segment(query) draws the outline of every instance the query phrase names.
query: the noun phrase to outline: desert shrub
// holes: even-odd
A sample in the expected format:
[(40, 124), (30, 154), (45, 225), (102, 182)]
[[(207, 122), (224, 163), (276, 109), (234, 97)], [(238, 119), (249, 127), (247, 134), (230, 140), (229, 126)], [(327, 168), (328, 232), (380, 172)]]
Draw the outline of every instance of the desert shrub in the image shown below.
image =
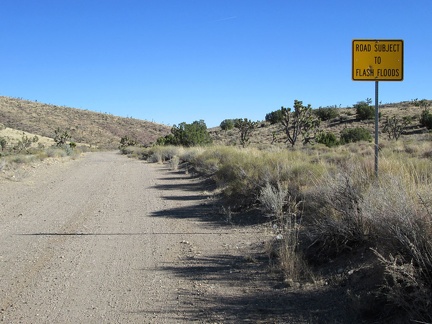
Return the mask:
[(339, 116), (339, 112), (337, 108), (333, 107), (323, 107), (325, 108), (320, 107), (317, 109), (313, 110), (313, 113), (322, 121), (327, 121), (335, 118)]
[(371, 187), (365, 195), (360, 207), (363, 213), (373, 224), (374, 239), (376, 243), (375, 252), (385, 269), (386, 277), (381, 291), (390, 303), (405, 310), (412, 320), (430, 322), (432, 318), (432, 306), (430, 302), (432, 295), (432, 225), (430, 221), (432, 214), (429, 207), (432, 200), (430, 196), (425, 199), (413, 193), (407, 181), (407, 177), (403, 178), (389, 174), (380, 178), (379, 184)]
[(375, 179), (372, 172), (365, 162), (359, 159), (350, 161), (337, 173), (331, 173), (314, 182), (316, 186), (308, 191), (305, 197), (307, 204), (305, 208), (305, 234), (311, 242), (305, 250), (308, 260), (314, 262), (326, 262), (330, 258), (366, 247), (373, 248), (385, 274), (381, 279), (382, 287), (370, 293), (385, 297), (387, 305), (394, 305), (395, 309), (404, 309), (412, 321), (430, 322), (432, 289), (432, 231), (431, 216), (432, 196), (430, 189), (431, 180), (427, 175), (430, 171), (421, 159), (400, 157), (397, 161), (394, 156), (384, 158), (379, 180)]
[(72, 156), (79, 153), (76, 152), (68, 146), (63, 146), (65, 147), (52, 147), (47, 149), (46, 152), (47, 156), (50, 157), (60, 158), (63, 157)]
[(147, 157), (147, 151), (149, 151), (145, 148), (140, 146), (125, 146), (120, 149), (121, 153), (122, 154), (127, 155), (127, 156), (132, 158), (143, 159), (145, 160)]
[(14, 155), (9, 156), (8, 160), (10, 163), (21, 164), (25, 164), (30, 163), (36, 161), (37, 157), (33, 155), (29, 155), (18, 154)]
[(288, 194), (288, 190), (282, 187), (280, 183), (277, 184), (277, 187), (275, 187), (269, 183), (265, 183), (267, 184), (261, 189), (259, 199), (260, 202), (265, 211), (276, 217), (278, 219), (282, 218), (285, 204)]
[(285, 188), (279, 183), (275, 187), (269, 183), (261, 188), (259, 199), (263, 209), (273, 217), (273, 224), (272, 228), (273, 234), (273, 239), (270, 246), (269, 255), (274, 257), (275, 255), (279, 260), (281, 269), (283, 270), (287, 278), (294, 281), (301, 279), (305, 279), (307, 273), (309, 274), (308, 268), (299, 249), (301, 222), (301, 212), (300, 207), (302, 203), (289, 195), (289, 190)]
[(160, 151), (164, 160), (170, 160), (174, 157), (176, 156), (177, 157), (181, 156), (181, 154), (183, 150), (183, 148), (178, 146), (174, 146), (170, 145), (171, 146), (164, 146), (160, 147)]
[(179, 157), (175, 155), (174, 156), (173, 155), (169, 161), (170, 169), (173, 170), (178, 170), (179, 165), (180, 161)]
[(121, 137), (120, 144), (119, 148), (121, 149), (129, 147), (129, 146), (133, 146), (137, 145), (137, 140), (126, 135), (126, 136)]
[(420, 124), (428, 129), (432, 129), (432, 113), (428, 110), (423, 110), (420, 119)]
[(341, 144), (345, 144), (353, 142), (364, 141), (372, 141), (372, 136), (368, 130), (362, 127), (356, 127), (354, 128), (346, 128), (341, 132), (340, 137), (340, 142)]
[(203, 120), (199, 120), (192, 123), (188, 124), (184, 122), (179, 124), (178, 126), (174, 125), (171, 130), (171, 132), (174, 138), (172, 143), (165, 143), (172, 145), (179, 145), (187, 147), (195, 146), (200, 145), (206, 145), (211, 144), (212, 140), (207, 130), (207, 126)]
[(271, 124), (276, 124), (281, 122), (283, 118), (283, 114), (282, 110), (278, 110), (271, 112), (265, 115), (265, 121), (269, 122)]
[(185, 162), (191, 163), (195, 160), (197, 156), (210, 149), (212, 148), (210, 147), (205, 148), (201, 147), (193, 147), (189, 148), (186, 148), (180, 151), (179, 154), (181, 160)]
[(316, 142), (322, 144), (326, 145), (328, 147), (333, 147), (339, 145), (339, 142), (335, 134), (331, 132), (322, 132), (318, 134), (316, 138)]
[(0, 137), (0, 146), (2, 151), (4, 151), (6, 149), (8, 142), (6, 138), (2, 137)]
[(235, 120), (233, 119), (224, 119), (220, 124), (221, 129), (227, 131), (233, 129), (235, 125)]
[(429, 129), (432, 129), (432, 114), (429, 110), (430, 104), (431, 106), (431, 101), (424, 99), (421, 100), (415, 99), (411, 102), (416, 106), (422, 108), (422, 112), (420, 116), (420, 124), (425, 127)]
[(159, 137), (156, 141), (156, 145), (158, 146), (169, 145), (176, 145), (177, 143), (177, 141), (173, 134), (169, 134), (163, 137)]
[(14, 147), (13, 149), (18, 152), (20, 153), (24, 151), (29, 154), (29, 150), (33, 143), (37, 143), (39, 139), (38, 136), (35, 136), (31, 138), (29, 137), (24, 133), (23, 133), (21, 138)]
[(371, 101), (372, 100), (368, 99), (365, 101), (361, 101), (354, 105), (354, 107), (356, 111), (356, 115), (359, 120), (363, 120), (374, 119), (375, 115), (375, 111), (374, 107), (370, 105)]
[(370, 230), (370, 225), (369, 220), (364, 217), (361, 212), (360, 205), (362, 198), (363, 192), (368, 185), (368, 176), (362, 175), (356, 178), (351, 176), (355, 171), (351, 169), (336, 174), (330, 173), (316, 183), (316, 187), (311, 191), (307, 197), (309, 215), (316, 215), (311, 218), (307, 219), (308, 225), (307, 235), (312, 243), (313, 260), (326, 260), (330, 257), (334, 257), (345, 251), (349, 251), (356, 246), (363, 244), (367, 241)]
[(147, 160), (148, 162), (157, 163), (163, 163), (163, 159), (162, 155), (160, 151), (155, 151), (149, 156)]

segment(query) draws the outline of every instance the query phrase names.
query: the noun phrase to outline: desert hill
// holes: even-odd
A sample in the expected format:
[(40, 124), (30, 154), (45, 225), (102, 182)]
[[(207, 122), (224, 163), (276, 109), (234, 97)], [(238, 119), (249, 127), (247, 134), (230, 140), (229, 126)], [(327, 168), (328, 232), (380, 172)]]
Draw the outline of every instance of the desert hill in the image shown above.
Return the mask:
[[(407, 117), (411, 119), (410, 125), (405, 128), (403, 132), (404, 136), (409, 136), (427, 132), (426, 128), (421, 126), (419, 121), (421, 116), (422, 108), (415, 106), (412, 101), (405, 101), (397, 103), (380, 104), (379, 108), (380, 116), (380, 137), (385, 138), (387, 136), (383, 131), (383, 123), (387, 117), (393, 117), (402, 118)], [(326, 132), (331, 132), (338, 136), (343, 129), (347, 128), (362, 127), (368, 129), (373, 135), (374, 131), (374, 120), (359, 120), (356, 115), (356, 109), (353, 107), (341, 107), (337, 108), (339, 116), (330, 120), (321, 122), (320, 129)], [(267, 122), (263, 121), (258, 123), (258, 127), (252, 134), (250, 140), (250, 145), (259, 146), (273, 144), (285, 145), (286, 137), (278, 124), (271, 125)], [(209, 129), (214, 144), (227, 145), (232, 145), (238, 142), (239, 138), (238, 129), (232, 129), (227, 131), (223, 130), (219, 127)], [(428, 101), (430, 105), (432, 101)], [(263, 120), (266, 118), (263, 115)]]
[[(85, 144), (104, 149), (114, 149), (118, 147), (121, 137), (126, 136), (136, 139), (138, 143), (146, 146), (155, 142), (157, 138), (170, 134), (171, 127), (139, 119), (120, 117), (105, 113), (92, 112), (92, 111), (48, 104), (15, 98), (0, 96), (0, 129), (10, 128), (10, 132), (20, 135), (24, 132), (48, 138), (53, 138), (55, 129), (67, 130), (72, 137), (72, 141)], [(412, 122), (404, 132), (405, 136), (428, 131), (420, 126), (419, 121), (422, 108), (416, 107), (410, 100), (398, 103), (391, 103), (380, 105), (381, 122), (388, 116), (410, 117)], [(338, 109), (339, 116), (328, 121), (322, 122), (320, 126), (324, 131), (333, 133), (337, 135), (345, 128), (356, 127), (363, 127), (369, 129), (373, 134), (374, 128), (373, 120), (361, 121), (357, 119), (355, 107), (340, 107)], [(250, 144), (257, 146), (275, 144), (283, 145), (285, 136), (278, 125), (272, 125), (264, 121), (265, 115), (263, 113), (263, 120), (251, 136)], [(237, 129), (225, 131), (217, 127), (208, 129), (214, 144), (225, 145), (233, 145), (238, 144), (239, 135)], [(380, 136), (386, 136), (382, 132)]]
[(67, 130), (72, 137), (73, 142), (88, 144), (98, 148), (107, 149), (117, 148), (121, 137), (128, 136), (135, 138), (138, 142), (144, 145), (148, 145), (153, 142), (159, 137), (167, 134), (171, 131), (169, 126), (154, 123), (138, 119), (119, 117), (108, 114), (73, 108), (42, 103), (10, 97), (0, 96), (0, 123), (5, 127), (34, 134), (45, 137), (52, 138), (56, 129)]

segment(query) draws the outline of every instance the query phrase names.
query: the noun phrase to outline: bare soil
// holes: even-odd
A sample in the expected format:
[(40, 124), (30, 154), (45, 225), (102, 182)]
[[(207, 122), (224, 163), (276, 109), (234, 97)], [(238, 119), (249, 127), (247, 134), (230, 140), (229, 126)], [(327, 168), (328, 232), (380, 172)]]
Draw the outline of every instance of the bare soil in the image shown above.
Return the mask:
[(168, 170), (166, 166), (130, 159), (113, 152), (101, 153), (88, 153), (80, 159), (40, 165), (32, 169), (28, 176), (20, 181), (0, 180), (0, 321), (7, 323), (285, 323), (345, 323), (349, 313), (338, 291), (326, 286), (290, 287), (284, 283), (280, 274), (269, 265), (264, 242), (270, 239), (260, 225), (232, 225), (218, 213), (211, 196), (212, 184), (181, 172)]

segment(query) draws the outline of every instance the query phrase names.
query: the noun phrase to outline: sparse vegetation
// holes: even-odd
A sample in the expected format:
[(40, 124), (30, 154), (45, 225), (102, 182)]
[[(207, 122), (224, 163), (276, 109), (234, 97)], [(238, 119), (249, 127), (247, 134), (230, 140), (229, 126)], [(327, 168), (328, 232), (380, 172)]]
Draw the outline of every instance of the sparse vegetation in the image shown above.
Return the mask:
[(59, 128), (64, 131), (67, 131), (77, 146), (89, 145), (93, 148), (104, 149), (117, 149), (121, 137), (127, 135), (136, 139), (140, 145), (148, 146), (155, 142), (157, 138), (167, 134), (171, 131), (169, 126), (153, 123), (148, 121), (131, 118), (123, 118), (104, 113), (93, 112), (86, 110), (48, 104), (15, 98), (0, 96), (0, 122), (6, 127), (19, 130), (38, 135), (40, 137), (47, 137), (52, 138), (55, 129)]

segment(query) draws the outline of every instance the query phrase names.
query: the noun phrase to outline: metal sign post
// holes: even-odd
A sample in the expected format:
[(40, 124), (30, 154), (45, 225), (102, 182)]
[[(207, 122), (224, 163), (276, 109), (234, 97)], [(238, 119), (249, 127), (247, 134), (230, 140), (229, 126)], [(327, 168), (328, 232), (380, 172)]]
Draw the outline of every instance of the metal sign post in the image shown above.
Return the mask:
[(379, 81), (375, 81), (375, 177), (378, 178), (378, 164), (379, 144), (379, 112), (378, 97), (378, 93)]
[(378, 177), (379, 127), (378, 85), (379, 81), (403, 81), (403, 49), (404, 45), (403, 40), (376, 40), (358, 39), (352, 41), (352, 79), (355, 81), (375, 81), (375, 176)]

